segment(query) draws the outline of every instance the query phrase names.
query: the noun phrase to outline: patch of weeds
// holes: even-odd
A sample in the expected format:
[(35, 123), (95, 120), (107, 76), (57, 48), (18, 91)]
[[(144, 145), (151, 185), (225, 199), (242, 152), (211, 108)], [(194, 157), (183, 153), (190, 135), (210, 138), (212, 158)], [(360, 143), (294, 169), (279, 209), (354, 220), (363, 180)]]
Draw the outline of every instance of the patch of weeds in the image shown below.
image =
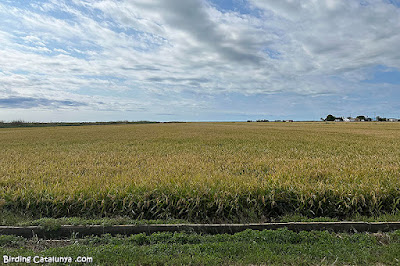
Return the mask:
[(26, 239), (22, 237), (11, 235), (0, 235), (0, 245), (1, 247), (16, 248), (23, 246), (26, 242)]
[(73, 217), (52, 218), (48, 217), (37, 219), (27, 218), (22, 221), (18, 219), (17, 215), (14, 219), (7, 219), (7, 222), (3, 225), (33, 226), (45, 226), (49, 225), (51, 228), (51, 225), (72, 225), (76, 226), (83, 225), (101, 225), (106, 227), (116, 225), (128, 225), (126, 224), (134, 225), (157, 224), (173, 224), (190, 223), (185, 220), (174, 219), (168, 220), (139, 220), (124, 216), (118, 217), (89, 218)]
[(56, 231), (60, 229), (61, 228), (61, 224), (59, 220), (55, 219), (47, 218), (41, 218), (43, 219), (39, 219), (37, 222), (40, 227), (47, 231)]
[(31, 215), (27, 214), (17, 213), (3, 209), (2, 211), (0, 208), (0, 225), (19, 225), (32, 220), (35, 218)]
[(309, 217), (299, 214), (292, 214), (288, 215), (285, 215), (277, 219), (280, 222), (338, 222), (339, 220), (338, 218), (324, 217)]

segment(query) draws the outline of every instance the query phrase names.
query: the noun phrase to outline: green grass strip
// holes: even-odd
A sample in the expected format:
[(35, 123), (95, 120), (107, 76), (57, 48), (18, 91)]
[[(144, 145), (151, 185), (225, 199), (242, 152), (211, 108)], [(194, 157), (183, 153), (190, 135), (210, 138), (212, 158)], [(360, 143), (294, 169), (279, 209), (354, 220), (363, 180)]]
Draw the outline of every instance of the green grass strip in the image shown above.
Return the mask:
[(13, 256), (57, 256), (68, 256), (74, 259), (80, 256), (92, 257), (94, 265), (151, 265), (156, 264), (177, 265), (184, 264), (207, 265), (246, 265), (250, 264), (295, 265), (326, 265), (330, 264), (341, 265), (374, 265), (378, 264), (391, 265), (399, 264), (400, 254), (400, 231), (386, 234), (337, 234), (325, 232), (303, 232), (297, 233), (284, 229), (273, 231), (268, 230), (260, 231), (247, 230), (233, 235), (222, 234), (218, 235), (206, 235), (182, 233), (158, 233), (150, 235), (140, 234), (127, 237), (112, 237), (107, 235), (82, 239), (74, 239), (64, 242), (51, 242), (37, 239), (29, 240), (23, 238), (11, 236), (0, 236), (0, 255)]

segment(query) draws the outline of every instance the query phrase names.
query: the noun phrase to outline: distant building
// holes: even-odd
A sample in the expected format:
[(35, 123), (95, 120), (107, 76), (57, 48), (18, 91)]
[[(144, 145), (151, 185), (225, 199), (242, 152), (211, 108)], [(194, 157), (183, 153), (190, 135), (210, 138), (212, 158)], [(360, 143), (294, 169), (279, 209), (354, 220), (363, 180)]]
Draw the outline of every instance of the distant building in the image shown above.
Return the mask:
[(346, 117), (348, 118), (343, 118), (343, 121), (346, 122), (355, 122), (356, 120), (355, 119), (351, 117)]
[(400, 119), (392, 118), (388, 118), (387, 121), (392, 122), (398, 122), (399, 120)]

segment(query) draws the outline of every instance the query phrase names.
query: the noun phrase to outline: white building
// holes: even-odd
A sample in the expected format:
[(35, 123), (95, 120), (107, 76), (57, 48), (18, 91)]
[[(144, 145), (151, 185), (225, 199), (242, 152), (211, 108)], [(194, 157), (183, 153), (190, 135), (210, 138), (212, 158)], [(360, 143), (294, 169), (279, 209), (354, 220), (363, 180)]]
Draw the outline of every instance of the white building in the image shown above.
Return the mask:
[(355, 119), (350, 117), (351, 118), (343, 118), (343, 121), (346, 122), (355, 122)]

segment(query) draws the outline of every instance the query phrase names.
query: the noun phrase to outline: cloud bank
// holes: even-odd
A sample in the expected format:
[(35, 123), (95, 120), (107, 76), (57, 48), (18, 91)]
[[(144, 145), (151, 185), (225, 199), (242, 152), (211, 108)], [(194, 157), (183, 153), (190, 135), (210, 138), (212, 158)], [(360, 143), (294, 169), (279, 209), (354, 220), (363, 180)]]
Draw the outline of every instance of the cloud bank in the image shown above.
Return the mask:
[[(371, 114), (384, 112), (388, 115), (398, 116), (399, 87), (400, 51), (397, 47), (400, 42), (400, 5), (396, 1), (378, 0), (365, 1), (325, 0), (319, 1), (263, 0), (233, 1), (222, 6), (220, 1), (193, 0), (187, 1), (174, 0), (64, 1), (2, 1), (0, 7), (0, 120), (17, 118), (34, 119), (30, 114), (43, 117), (35, 119), (78, 120), (139, 119), (160, 120), (245, 120), (249, 118), (277, 117), (300, 119), (317, 119), (328, 112), (334, 112), (338, 115), (361, 112)], [(13, 112), (19, 117), (9, 117)], [(25, 112), (26, 108), (37, 112)], [(77, 114), (65, 116), (66, 112)]]

